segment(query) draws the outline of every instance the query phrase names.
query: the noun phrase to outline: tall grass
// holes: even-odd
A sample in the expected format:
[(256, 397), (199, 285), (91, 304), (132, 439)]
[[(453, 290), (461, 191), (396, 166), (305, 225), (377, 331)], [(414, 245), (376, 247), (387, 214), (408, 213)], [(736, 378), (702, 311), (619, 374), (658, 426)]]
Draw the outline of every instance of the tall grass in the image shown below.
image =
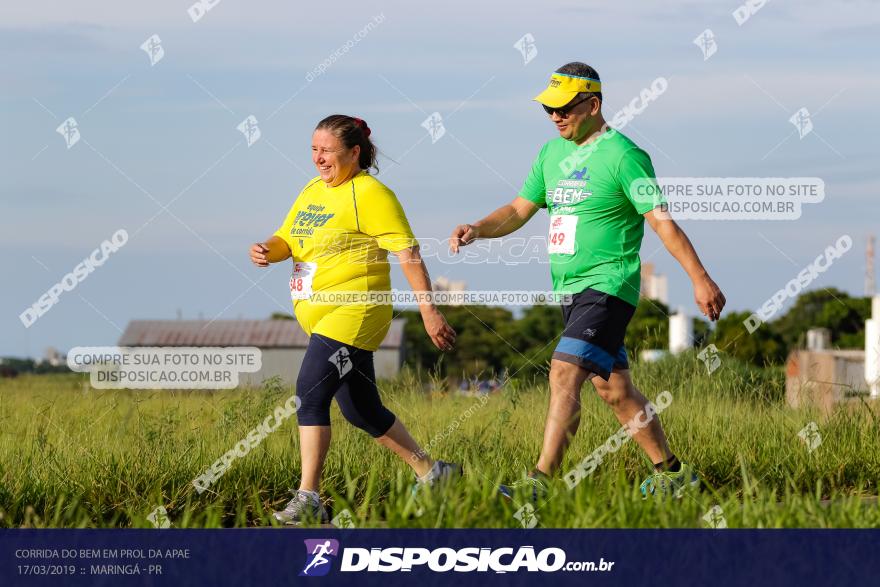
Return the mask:
[[(224, 476), (201, 495), (190, 483), (293, 393), (293, 388), (271, 381), (261, 389), (226, 391), (105, 391), (91, 389), (80, 375), (27, 376), (0, 382), (0, 527), (153, 527), (146, 517), (158, 506), (165, 506), (174, 527), (271, 526), (270, 511), (282, 507), (298, 480), (298, 444), (294, 417), (242, 458), (236, 459)], [(720, 506), (729, 527), (860, 527), (880, 525), (880, 507), (859, 497), (877, 494), (880, 477), (880, 427), (876, 405), (862, 404), (824, 419), (810, 411), (793, 411), (782, 403), (784, 380), (780, 370), (754, 370), (730, 361), (710, 375), (693, 354), (634, 367), (635, 382), (649, 399), (670, 390), (674, 402), (660, 415), (674, 451), (699, 471), (704, 490), (675, 502), (642, 501), (636, 486), (650, 471), (650, 465), (633, 441), (607, 457), (596, 472), (570, 492), (560, 480), (551, 500), (535, 507), (540, 527), (699, 527), (712, 505)], [(412, 475), (406, 465), (342, 419), (333, 407), (333, 441), (325, 469), (323, 492), (334, 514), (348, 508), (357, 526), (456, 527), (520, 527), (513, 514), (524, 502), (508, 503), (497, 498), (497, 483), (514, 480), (533, 466), (540, 448), (549, 390), (545, 380), (513, 381), (485, 402), (450, 391), (445, 393), (408, 372), (379, 386), (387, 404), (434, 456), (464, 464), (465, 476), (460, 483), (423, 498), (421, 515), (416, 516), (410, 493)], [(587, 385), (581, 427), (568, 452), (563, 472), (589, 454), (619, 427), (613, 415)], [(823, 444), (810, 453), (797, 434), (810, 421), (817, 421)]]

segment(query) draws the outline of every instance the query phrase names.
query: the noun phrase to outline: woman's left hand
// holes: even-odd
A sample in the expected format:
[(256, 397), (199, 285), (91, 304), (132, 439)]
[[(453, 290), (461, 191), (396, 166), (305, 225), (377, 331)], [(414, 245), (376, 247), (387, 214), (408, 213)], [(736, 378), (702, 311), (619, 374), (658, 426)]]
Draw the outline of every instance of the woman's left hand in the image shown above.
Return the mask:
[(448, 323), (442, 313), (434, 307), (422, 311), (422, 316), (426, 332), (429, 336), (436, 347), (443, 351), (448, 351), (454, 348), (456, 333)]

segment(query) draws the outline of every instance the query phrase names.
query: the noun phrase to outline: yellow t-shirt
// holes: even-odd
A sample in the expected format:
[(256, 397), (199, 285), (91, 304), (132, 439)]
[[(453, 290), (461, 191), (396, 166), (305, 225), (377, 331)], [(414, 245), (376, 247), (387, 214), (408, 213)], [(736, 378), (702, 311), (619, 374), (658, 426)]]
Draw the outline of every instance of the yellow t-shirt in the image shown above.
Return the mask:
[(293, 255), (294, 277), (291, 281), (291, 290), (296, 318), (307, 334), (317, 333), (355, 347), (371, 351), (377, 350), (388, 330), (392, 317), (391, 304), (376, 303), (331, 305), (311, 303), (308, 292), (389, 292), (391, 288), (387, 251), (395, 252), (418, 245), (402, 208), (393, 191), (363, 170), (353, 178), (337, 187), (328, 187), (318, 176), (310, 181), (296, 199), (283, 224), (274, 234), (288, 243)]

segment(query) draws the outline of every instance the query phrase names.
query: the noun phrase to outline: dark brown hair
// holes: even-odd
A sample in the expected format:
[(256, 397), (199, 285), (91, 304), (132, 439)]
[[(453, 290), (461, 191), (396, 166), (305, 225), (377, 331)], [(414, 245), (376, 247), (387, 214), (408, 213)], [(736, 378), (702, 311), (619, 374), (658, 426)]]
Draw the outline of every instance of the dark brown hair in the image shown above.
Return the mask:
[(334, 114), (325, 118), (318, 123), (315, 130), (324, 129), (329, 131), (344, 144), (346, 148), (352, 149), (355, 145), (360, 146), (359, 167), (364, 170), (378, 169), (376, 158), (377, 149), (369, 137), (371, 132), (366, 122), (359, 118), (338, 114)]

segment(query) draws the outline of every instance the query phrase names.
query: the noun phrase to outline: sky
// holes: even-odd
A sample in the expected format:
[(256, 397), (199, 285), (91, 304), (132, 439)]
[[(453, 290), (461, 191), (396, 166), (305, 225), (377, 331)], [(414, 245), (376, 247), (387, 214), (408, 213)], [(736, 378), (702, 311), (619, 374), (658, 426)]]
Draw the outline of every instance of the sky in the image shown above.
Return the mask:
[[(456, 224), (475, 221), (515, 197), (539, 149), (556, 132), (532, 97), (542, 90), (553, 70), (569, 61), (585, 61), (597, 69), (603, 81), (604, 111), (609, 117), (663, 76), (668, 87), (622, 130), (650, 154), (660, 177), (816, 177), (825, 182), (825, 200), (805, 206), (797, 220), (685, 220), (680, 222), (733, 310), (755, 310), (846, 233), (854, 245), (809, 287), (837, 287), (854, 295), (864, 294), (865, 238), (880, 225), (879, 185), (873, 151), (880, 126), (877, 34), (880, 10), (878, 2), (769, 1), (739, 24), (733, 12), (748, 12), (735, 2), (544, 2), (518, 6), (500, 2), (371, 2), (316, 4), (222, 0), (207, 7), (185, 0), (130, 3), (89, 1), (5, 3), (0, 10), (0, 251), (11, 264), (0, 288), (0, 356), (42, 356), (44, 348), (115, 344), (130, 319), (264, 318), (275, 312), (290, 312), (287, 263), (260, 270), (248, 262), (249, 244), (267, 238), (281, 223), (298, 192), (315, 173), (310, 156), (311, 130), (328, 113), (347, 113), (367, 120), (380, 151), (380, 179), (395, 191), (426, 250), (430, 275), (466, 280), (469, 290), (549, 290), (547, 259), (524, 264), (451, 262), (438, 245)], [(18, 316), (121, 228), (129, 240), (27, 328)], [(641, 256), (669, 278), (670, 305), (698, 314), (688, 277), (647, 228)], [(543, 239), (550, 221), (542, 211), (518, 234)], [(813, 129), (802, 137), (790, 119), (801, 108), (808, 109)], [(81, 139), (69, 147), (57, 127), (73, 116)], [(253, 115), (261, 134), (251, 145), (236, 127)], [(446, 133), (434, 141), (422, 123), (437, 111)], [(716, 51), (707, 57), (694, 40), (709, 28)], [(140, 47), (155, 34), (162, 52), (152, 56)], [(528, 34), (535, 51), (525, 55), (514, 46)], [(391, 268), (394, 287), (407, 287), (398, 268)]]

